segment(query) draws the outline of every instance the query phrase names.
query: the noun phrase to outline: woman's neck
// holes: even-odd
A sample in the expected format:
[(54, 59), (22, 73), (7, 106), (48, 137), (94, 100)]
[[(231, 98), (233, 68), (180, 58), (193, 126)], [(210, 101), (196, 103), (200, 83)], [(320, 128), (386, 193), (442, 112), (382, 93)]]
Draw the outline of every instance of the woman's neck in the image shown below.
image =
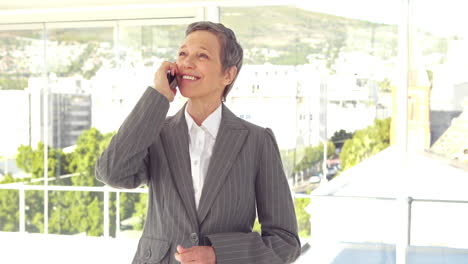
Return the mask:
[(187, 105), (187, 110), (190, 115), (198, 126), (202, 126), (201, 125), (207, 117), (217, 109), (221, 103), (221, 101), (204, 102), (202, 101), (197, 100), (193, 100), (189, 99)]

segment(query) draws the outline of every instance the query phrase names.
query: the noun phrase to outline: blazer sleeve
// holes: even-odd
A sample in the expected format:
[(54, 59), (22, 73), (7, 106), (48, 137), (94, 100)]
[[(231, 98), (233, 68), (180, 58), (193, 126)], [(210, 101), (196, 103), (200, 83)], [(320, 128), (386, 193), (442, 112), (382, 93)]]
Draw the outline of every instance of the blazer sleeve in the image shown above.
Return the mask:
[(265, 139), (260, 160), (260, 166), (256, 181), (256, 192), (257, 212), (262, 232), (261, 237), (257, 232), (243, 233), (220, 233), (207, 236), (214, 248), (218, 264), (251, 263), (290, 263), (297, 259), (300, 254), (300, 250), (301, 246), (297, 231), (297, 224), (294, 205), (285, 174), (283, 169), (278, 147), (272, 131), (268, 127), (265, 131)]
[(129, 115), (125, 120), (119, 129), (116, 135), (114, 135), (109, 145), (100, 156), (96, 163), (96, 178), (101, 181), (113, 187), (122, 188), (135, 188), (148, 182), (148, 174), (147, 170), (149, 160), (148, 149), (157, 139), (164, 123), (169, 107), (169, 101), (161, 94), (151, 87), (148, 87)]

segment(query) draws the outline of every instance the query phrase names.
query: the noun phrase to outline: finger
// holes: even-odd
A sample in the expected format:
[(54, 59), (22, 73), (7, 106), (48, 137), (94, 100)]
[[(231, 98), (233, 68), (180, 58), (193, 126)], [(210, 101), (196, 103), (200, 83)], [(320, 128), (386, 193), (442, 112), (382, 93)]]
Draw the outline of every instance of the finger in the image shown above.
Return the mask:
[(164, 61), (161, 66), (162, 66), (162, 67), (166, 72), (170, 70), (171, 68), (171, 64), (173, 63), (166, 61)]
[(179, 262), (182, 262), (181, 257), (179, 253), (175, 253), (175, 255), (174, 255), (176, 260)]
[(178, 253), (182, 253), (184, 250), (184, 249), (181, 245), (177, 245), (177, 247), (176, 248)]
[(173, 77), (176, 73), (176, 67), (177, 67), (175, 63), (171, 63), (171, 74)]
[(175, 74), (178, 74), (178, 70), (179, 71), (177, 63), (172, 64), (174, 65), (174, 70)]
[(176, 253), (176, 256), (175, 254), (176, 260), (177, 260), (182, 263), (186, 263), (193, 262), (195, 261), (195, 257), (193, 253), (192, 255), (192, 252), (188, 252), (184, 253)]
[(163, 70), (164, 74), (167, 74), (169, 71), (172, 74), (174, 66), (174, 62), (164, 61), (161, 65), (160, 67), (162, 72)]
[(177, 245), (177, 252), (181, 254), (182, 254), (189, 251), (190, 248), (185, 248), (180, 245)]

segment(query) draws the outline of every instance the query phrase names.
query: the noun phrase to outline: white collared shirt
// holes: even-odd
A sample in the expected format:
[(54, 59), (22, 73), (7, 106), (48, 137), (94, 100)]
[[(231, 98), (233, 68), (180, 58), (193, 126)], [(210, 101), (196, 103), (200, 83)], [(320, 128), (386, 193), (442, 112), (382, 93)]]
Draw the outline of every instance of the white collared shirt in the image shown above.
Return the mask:
[(197, 209), (199, 204), (203, 187), (215, 142), (221, 121), (222, 113), (221, 103), (218, 108), (205, 119), (201, 126), (198, 126), (188, 112), (186, 106), (185, 111), (185, 118), (187, 123), (189, 138), (189, 147), (191, 163), (191, 170), (195, 197), (195, 201)]

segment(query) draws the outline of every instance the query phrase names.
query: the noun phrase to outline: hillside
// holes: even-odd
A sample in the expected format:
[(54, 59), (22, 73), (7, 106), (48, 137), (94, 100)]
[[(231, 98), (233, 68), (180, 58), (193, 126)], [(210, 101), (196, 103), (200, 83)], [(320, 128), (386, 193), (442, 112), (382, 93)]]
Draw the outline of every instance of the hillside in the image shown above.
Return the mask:
[(384, 60), (397, 55), (397, 26), (374, 23), (308, 11), (292, 7), (252, 7), (246, 8), (240, 7), (222, 8), (221, 22), (234, 29), (244, 49), (250, 51), (259, 48), (277, 51), (273, 52), (262, 51), (263, 53), (256, 54), (247, 59), (247, 63), (261, 64), (267, 62), (274, 64), (300, 64), (307, 63), (307, 56), (312, 54), (314, 58), (326, 59), (328, 67), (332, 65), (341, 51), (360, 51), (378, 56)]

